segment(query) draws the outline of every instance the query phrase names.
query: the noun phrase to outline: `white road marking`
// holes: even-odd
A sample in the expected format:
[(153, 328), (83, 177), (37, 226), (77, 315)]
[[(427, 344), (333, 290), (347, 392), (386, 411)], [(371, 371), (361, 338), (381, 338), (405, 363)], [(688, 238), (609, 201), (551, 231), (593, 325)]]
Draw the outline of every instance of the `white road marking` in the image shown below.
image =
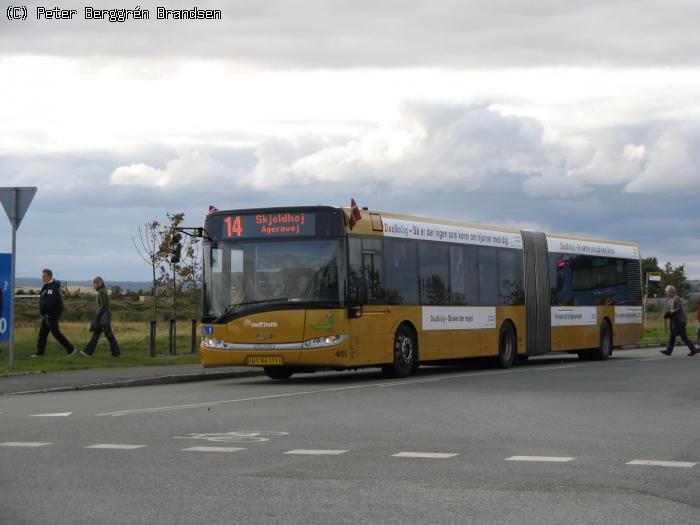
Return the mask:
[(627, 465), (633, 465), (656, 466), (668, 467), (683, 468), (689, 468), (693, 467), (698, 464), (695, 462), (686, 462), (668, 461), (646, 460), (634, 460), (627, 463)]
[(165, 406), (148, 408), (116, 411), (96, 414), (96, 416), (119, 416), (160, 412), (193, 408), (209, 407), (237, 403), (306, 395), (361, 389), (400, 386), (471, 377), (540, 371), (558, 370), (577, 367), (582, 365), (567, 365), (565, 366), (529, 368), (521, 368), (510, 370), (504, 370), (458, 374), (428, 378), (416, 379), (394, 382), (387, 382), (331, 388), (254, 397), (190, 404)]
[(215, 442), (237, 443), (242, 442), (267, 442), (270, 438), (265, 436), (285, 436), (289, 434), (288, 432), (270, 431), (232, 431), (230, 432), (209, 434), (195, 433), (185, 436), (174, 436), (174, 439), (200, 439)]
[(139, 445), (117, 444), (96, 444), (94, 445), (87, 446), (83, 448), (90, 449), (102, 449), (123, 450), (132, 450), (146, 447), (148, 445)]
[(555, 462), (559, 463), (570, 462), (576, 458), (570, 457), (561, 457), (539, 456), (513, 456), (506, 459), (506, 461), (513, 461), (536, 462)]
[(60, 413), (55, 413), (37, 414), (31, 415), (28, 417), (65, 417), (69, 416), (73, 413), (71, 412), (64, 412)]
[(297, 449), (285, 452), (285, 454), (298, 455), (338, 455), (343, 454), (350, 451), (346, 450), (333, 450), (311, 449)]
[(33, 448), (47, 446), (53, 444), (46, 442), (4, 442), (0, 444), (0, 446), (9, 447), (29, 447)]
[(247, 450), (245, 448), (237, 447), (215, 447), (198, 446), (182, 449), (180, 450), (184, 451), (207, 452), (234, 452), (238, 451)]
[(391, 457), (411, 458), (417, 458), (440, 459), (447, 459), (460, 455), (457, 453), (436, 453), (414, 452), (401, 452), (393, 455)]
[[(437, 378), (432, 378), (411, 380), (409, 384), (417, 384), (422, 383), (437, 382), (443, 379), (439, 377)], [(407, 383), (404, 381), (399, 381), (395, 382), (390, 382), (373, 385), (375, 386), (384, 388), (387, 387), (400, 386)]]

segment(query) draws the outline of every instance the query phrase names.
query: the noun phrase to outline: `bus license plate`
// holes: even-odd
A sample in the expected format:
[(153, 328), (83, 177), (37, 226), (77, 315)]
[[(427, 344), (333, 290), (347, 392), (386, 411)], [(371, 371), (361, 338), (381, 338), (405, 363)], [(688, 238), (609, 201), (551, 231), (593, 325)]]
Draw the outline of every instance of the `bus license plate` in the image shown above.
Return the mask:
[(251, 356), (247, 358), (247, 365), (257, 366), (264, 365), (262, 366), (275, 365), (283, 365), (283, 358), (280, 356)]

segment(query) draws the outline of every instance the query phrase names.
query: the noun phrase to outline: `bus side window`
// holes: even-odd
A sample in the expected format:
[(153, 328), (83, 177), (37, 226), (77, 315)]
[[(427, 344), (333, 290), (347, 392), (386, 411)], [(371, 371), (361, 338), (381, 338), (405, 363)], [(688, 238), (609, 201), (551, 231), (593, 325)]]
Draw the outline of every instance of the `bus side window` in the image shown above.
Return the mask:
[(396, 239), (384, 239), (384, 255), (386, 267), (385, 280), (385, 297), (387, 304), (406, 304), (415, 305), (419, 304), (417, 258), (416, 243), (410, 240)]
[(576, 297), (575, 290), (576, 290), (574, 272), (576, 272), (579, 279), (583, 276), (580, 271), (580, 261), (567, 254), (554, 253), (550, 255), (550, 280), (552, 288), (552, 292), (551, 305), (570, 306), (580, 304), (582, 298)]
[(466, 299), (465, 266), (463, 246), (450, 246), (450, 279), (451, 301), (451, 305), (463, 305), (467, 304)]
[(499, 303), (503, 305), (519, 305), (524, 304), (523, 274), (522, 263), (522, 253), (518, 250), (499, 248), (498, 253), (499, 298)]
[(362, 238), (362, 253), (363, 275), (367, 284), (368, 300), (368, 304), (384, 304), (384, 294), (385, 296), (382, 255), (382, 239), (378, 238)]
[(465, 284), (467, 304), (475, 305), (479, 304), (479, 292), (478, 269), (478, 248), (474, 246), (464, 246), (463, 248), (465, 259), (465, 272), (466, 270)]
[(497, 258), (497, 248), (479, 246), (478, 251), (479, 285), (479, 297), (481, 305), (495, 305), (499, 303), (498, 261)]
[(425, 241), (419, 241), (419, 269), (421, 296), (421, 303), (427, 305), (449, 305), (451, 300), (450, 285), (450, 261), (449, 246), (443, 243), (437, 243)]

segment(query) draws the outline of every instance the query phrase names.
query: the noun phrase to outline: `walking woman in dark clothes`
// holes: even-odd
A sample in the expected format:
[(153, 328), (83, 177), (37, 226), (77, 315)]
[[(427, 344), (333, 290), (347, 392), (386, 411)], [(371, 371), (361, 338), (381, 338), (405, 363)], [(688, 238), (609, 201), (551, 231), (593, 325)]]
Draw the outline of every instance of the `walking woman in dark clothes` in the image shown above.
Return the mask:
[(119, 357), (121, 353), (118, 343), (113, 333), (111, 325), (111, 312), (108, 294), (105, 284), (102, 278), (98, 276), (93, 279), (92, 283), (94, 288), (97, 292), (97, 300), (98, 308), (94, 315), (91, 323), (90, 330), (93, 334), (91, 339), (81, 354), (90, 358), (93, 354), (101, 334), (104, 333), (110, 345), (111, 353), (112, 357)]

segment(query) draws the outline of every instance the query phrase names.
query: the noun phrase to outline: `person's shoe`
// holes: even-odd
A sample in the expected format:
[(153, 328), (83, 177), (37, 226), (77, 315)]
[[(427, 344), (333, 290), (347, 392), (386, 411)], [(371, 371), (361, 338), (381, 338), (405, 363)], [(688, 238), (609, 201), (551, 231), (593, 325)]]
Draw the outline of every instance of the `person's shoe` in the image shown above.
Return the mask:
[(73, 350), (67, 353), (69, 354), (66, 355), (70, 356), (72, 356), (76, 355), (77, 351), (74, 347)]
[(112, 354), (111, 357), (116, 358), (117, 358), (121, 357), (121, 353), (117, 354)]
[(86, 351), (81, 350), (80, 353), (82, 355), (86, 357), (92, 357), (92, 355), (85, 352)]
[(699, 352), (696, 350), (695, 351), (691, 351), (686, 355), (689, 357), (694, 356)]
[(665, 355), (670, 357), (672, 354), (673, 353), (667, 350), (662, 350), (659, 352)]

